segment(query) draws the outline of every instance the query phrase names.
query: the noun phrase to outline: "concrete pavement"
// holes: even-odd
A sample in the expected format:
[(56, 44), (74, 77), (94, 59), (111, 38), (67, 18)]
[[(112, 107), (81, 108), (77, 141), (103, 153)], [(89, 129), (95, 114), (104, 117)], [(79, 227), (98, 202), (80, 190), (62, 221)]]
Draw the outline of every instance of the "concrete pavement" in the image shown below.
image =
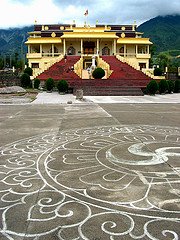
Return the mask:
[(180, 95), (179, 93), (177, 94), (169, 94), (161, 95), (157, 94), (154, 96), (147, 95), (141, 96), (104, 96), (90, 96), (84, 98), (88, 101), (91, 101), (97, 103), (156, 103), (154, 104), (161, 103), (180, 103)]
[(0, 105), (0, 119), (1, 129), (0, 133), (1, 145), (0, 174), (0, 212), (1, 216), (0, 239), (20, 240), (87, 239), (93, 240), (120, 239), (180, 239), (180, 166), (179, 162), (180, 154), (180, 104), (142, 104), (96, 103), (88, 102), (68, 104), (64, 103), (58, 104), (34, 104), (20, 105)]
[(74, 95), (70, 94), (61, 95), (57, 92), (50, 93), (44, 92), (38, 94), (37, 99), (32, 103), (35, 104), (56, 104), (67, 103), (68, 101), (72, 101), (72, 103), (85, 103), (83, 102), (90, 103), (92, 102), (97, 103), (180, 103), (180, 94), (173, 94), (159, 95), (151, 96), (147, 95), (143, 96), (84, 96), (84, 101), (75, 100), (77, 99)]

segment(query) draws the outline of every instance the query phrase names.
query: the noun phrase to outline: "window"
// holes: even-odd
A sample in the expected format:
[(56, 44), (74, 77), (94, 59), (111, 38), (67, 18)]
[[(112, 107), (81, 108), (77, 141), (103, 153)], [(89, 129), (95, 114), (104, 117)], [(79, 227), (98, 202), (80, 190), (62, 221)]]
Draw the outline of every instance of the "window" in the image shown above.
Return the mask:
[(138, 54), (147, 54), (148, 50), (147, 46), (138, 46)]
[(32, 63), (32, 68), (39, 68), (39, 63)]

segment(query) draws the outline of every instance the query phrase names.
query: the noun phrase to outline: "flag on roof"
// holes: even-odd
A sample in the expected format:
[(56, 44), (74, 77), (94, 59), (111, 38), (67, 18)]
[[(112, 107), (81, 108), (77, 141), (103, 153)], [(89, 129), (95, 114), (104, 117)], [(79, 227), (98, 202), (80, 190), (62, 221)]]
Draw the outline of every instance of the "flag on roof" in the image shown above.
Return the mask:
[(86, 17), (88, 14), (88, 9), (87, 9), (84, 14)]

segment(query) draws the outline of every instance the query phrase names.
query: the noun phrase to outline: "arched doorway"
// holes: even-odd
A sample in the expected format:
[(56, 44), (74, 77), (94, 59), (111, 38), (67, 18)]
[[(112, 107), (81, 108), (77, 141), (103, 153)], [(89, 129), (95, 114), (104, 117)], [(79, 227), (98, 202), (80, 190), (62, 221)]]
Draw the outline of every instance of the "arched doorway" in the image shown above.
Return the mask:
[(122, 46), (119, 50), (119, 52), (121, 56), (124, 55), (124, 47)]
[(54, 48), (54, 53), (58, 53), (58, 49), (55, 45)]
[(108, 47), (104, 47), (102, 50), (102, 55), (110, 55), (110, 49)]
[(67, 50), (67, 55), (75, 55), (76, 50), (75, 49), (73, 46), (70, 46)]

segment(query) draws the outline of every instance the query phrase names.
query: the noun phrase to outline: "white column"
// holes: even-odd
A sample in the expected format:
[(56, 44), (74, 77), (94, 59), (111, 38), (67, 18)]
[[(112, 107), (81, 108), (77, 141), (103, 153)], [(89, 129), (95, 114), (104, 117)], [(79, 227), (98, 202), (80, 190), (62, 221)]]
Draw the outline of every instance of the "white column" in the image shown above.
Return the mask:
[(136, 54), (138, 54), (138, 45), (136, 45)]
[(126, 57), (126, 44), (124, 44), (124, 57)]
[(54, 57), (54, 44), (52, 44), (52, 57)]
[(83, 54), (83, 39), (81, 39), (81, 54)]
[(28, 54), (31, 53), (31, 47), (32, 46), (28, 45)]
[(40, 52), (42, 55), (42, 44), (40, 44)]
[(63, 45), (63, 53), (65, 56), (66, 52), (66, 40), (64, 38)]
[(149, 61), (148, 59), (145, 65), (145, 69), (149, 69)]
[(150, 52), (150, 48), (148, 44), (147, 49), (148, 53), (147, 51), (148, 55)]
[(116, 55), (116, 39), (114, 39), (114, 55)]
[(97, 54), (99, 54), (99, 39), (97, 39)]

